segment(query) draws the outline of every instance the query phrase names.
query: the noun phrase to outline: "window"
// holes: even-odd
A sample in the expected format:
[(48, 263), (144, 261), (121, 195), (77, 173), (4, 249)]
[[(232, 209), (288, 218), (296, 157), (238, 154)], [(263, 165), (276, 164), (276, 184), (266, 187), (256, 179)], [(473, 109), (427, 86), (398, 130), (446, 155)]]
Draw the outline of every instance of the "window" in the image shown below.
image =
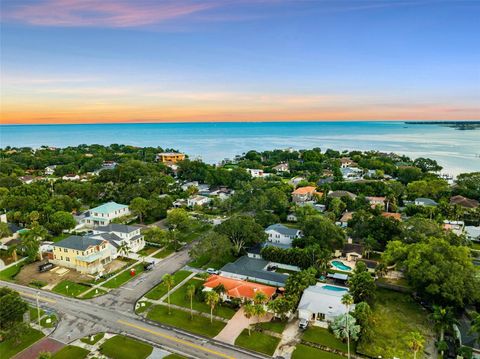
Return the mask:
[(64, 252), (68, 252), (68, 249), (64, 248)]
[(66, 261), (69, 262), (70, 262), (70, 258), (68, 257), (66, 257)]
[(60, 260), (63, 260), (63, 256), (59, 257), (62, 259)]

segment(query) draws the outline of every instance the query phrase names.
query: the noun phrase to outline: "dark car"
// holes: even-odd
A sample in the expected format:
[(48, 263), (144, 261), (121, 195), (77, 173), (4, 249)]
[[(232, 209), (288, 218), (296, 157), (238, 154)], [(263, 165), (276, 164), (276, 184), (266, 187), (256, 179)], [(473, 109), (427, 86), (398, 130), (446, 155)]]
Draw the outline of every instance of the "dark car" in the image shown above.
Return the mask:
[(148, 262), (150, 263), (145, 263), (144, 266), (144, 270), (148, 271), (153, 269), (154, 265), (155, 265), (154, 262)]
[(38, 266), (38, 271), (42, 273), (43, 272), (44, 272), (48, 271), (54, 267), (54, 264), (52, 263), (45, 263)]

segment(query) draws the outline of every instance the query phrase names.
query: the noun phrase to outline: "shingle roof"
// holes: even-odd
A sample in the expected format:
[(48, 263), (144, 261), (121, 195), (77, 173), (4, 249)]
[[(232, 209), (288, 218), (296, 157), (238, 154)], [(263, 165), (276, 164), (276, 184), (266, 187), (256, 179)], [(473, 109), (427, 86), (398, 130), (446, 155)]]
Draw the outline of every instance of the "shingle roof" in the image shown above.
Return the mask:
[(53, 246), (58, 247), (71, 249), (78, 250), (85, 250), (90, 247), (100, 245), (104, 243), (104, 240), (87, 236), (84, 237), (80, 236), (71, 236), (59, 242), (58, 242)]
[(243, 257), (238, 258), (235, 262), (227, 264), (219, 270), (223, 273), (224, 272), (231, 273), (245, 276), (249, 278), (266, 281), (280, 283), (284, 285), (288, 275), (272, 272), (266, 271), (264, 268), (270, 263), (262, 259), (258, 259), (250, 258), (246, 256), (241, 256)]
[(113, 212), (117, 210), (120, 210), (128, 207), (127, 205), (119, 204), (115, 202), (109, 202), (94, 208), (90, 209), (90, 212), (105, 213), (105, 214)]
[(463, 196), (459, 195), (451, 197), (450, 202), (450, 204), (456, 204), (466, 208), (476, 208), (479, 206), (479, 202), (476, 200), (467, 198)]
[(95, 231), (108, 232), (109, 232), (130, 233), (135, 231), (141, 228), (142, 227), (136, 226), (131, 226), (123, 224), (112, 223), (106, 226), (100, 226), (95, 228)]
[(282, 224), (273, 224), (266, 228), (266, 231), (273, 230), (271, 231), (275, 231), (285, 236), (294, 236), (298, 235), (299, 231), (298, 229), (291, 228), (287, 227)]

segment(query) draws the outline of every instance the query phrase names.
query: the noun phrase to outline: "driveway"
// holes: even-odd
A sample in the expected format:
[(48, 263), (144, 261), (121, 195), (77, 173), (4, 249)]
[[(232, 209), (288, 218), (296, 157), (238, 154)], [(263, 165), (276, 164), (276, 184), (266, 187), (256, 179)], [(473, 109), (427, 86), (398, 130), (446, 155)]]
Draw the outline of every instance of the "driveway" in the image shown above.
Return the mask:
[(278, 357), (291, 358), (292, 353), (295, 349), (296, 344), (300, 342), (300, 340), (302, 333), (299, 328), (299, 320), (297, 319), (292, 321), (291, 321), (286, 325), (285, 329), (282, 334), (282, 338), (273, 356), (275, 357), (280, 356)]

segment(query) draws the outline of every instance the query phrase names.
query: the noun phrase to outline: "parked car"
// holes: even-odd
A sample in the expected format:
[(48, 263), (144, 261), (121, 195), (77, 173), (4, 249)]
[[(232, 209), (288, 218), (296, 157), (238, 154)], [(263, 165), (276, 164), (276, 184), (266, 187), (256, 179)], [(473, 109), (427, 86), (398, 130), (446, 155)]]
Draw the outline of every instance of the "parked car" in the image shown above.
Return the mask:
[(305, 319), (300, 319), (299, 326), (300, 329), (305, 330), (308, 326), (308, 321)]
[(207, 273), (212, 274), (218, 275), (219, 273), (219, 271), (214, 269), (215, 268), (208, 268), (206, 271)]
[(54, 264), (52, 263), (45, 263), (38, 266), (38, 271), (40, 272), (44, 272), (48, 271), (54, 267)]
[(153, 268), (155, 264), (154, 262), (147, 262), (149, 263), (145, 263), (144, 266), (144, 270), (148, 271), (153, 269)]

